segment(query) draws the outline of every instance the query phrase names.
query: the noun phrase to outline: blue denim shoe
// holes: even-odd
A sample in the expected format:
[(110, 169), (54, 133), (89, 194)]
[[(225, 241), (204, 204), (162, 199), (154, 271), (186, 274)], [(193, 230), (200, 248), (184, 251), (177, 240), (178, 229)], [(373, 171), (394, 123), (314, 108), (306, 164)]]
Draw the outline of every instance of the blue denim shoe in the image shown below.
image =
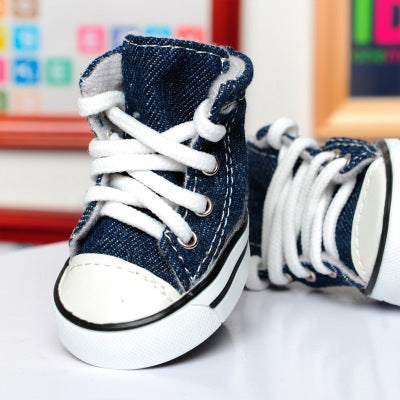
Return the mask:
[(228, 316), (239, 299), (247, 277), (249, 259), (247, 209), (247, 161), (244, 131), (245, 91), (252, 78), (252, 65), (247, 57), (231, 49), (180, 40), (128, 35), (122, 46), (96, 59), (81, 77), (79, 108), (81, 115), (86, 116), (96, 137), (90, 144), (89, 151), (94, 159), (91, 174), (96, 183), (87, 192), (85, 201), (88, 205), (73, 233), (70, 242), (70, 257), (59, 276), (54, 289), (57, 321), (61, 341), (72, 354), (84, 361), (97, 366), (121, 369), (142, 368), (162, 363), (182, 355), (208, 338)]
[(400, 305), (400, 178), (400, 141), (396, 139), (385, 140), (374, 144), (359, 140), (346, 138), (332, 138), (321, 148), (314, 139), (298, 137), (296, 124), (288, 118), (282, 118), (259, 131), (253, 143), (248, 143), (249, 171), (249, 199), (251, 263), (247, 287), (255, 290), (263, 288), (270, 282), (276, 285), (286, 285), (294, 279), (312, 287), (339, 286), (355, 286), (373, 298)]

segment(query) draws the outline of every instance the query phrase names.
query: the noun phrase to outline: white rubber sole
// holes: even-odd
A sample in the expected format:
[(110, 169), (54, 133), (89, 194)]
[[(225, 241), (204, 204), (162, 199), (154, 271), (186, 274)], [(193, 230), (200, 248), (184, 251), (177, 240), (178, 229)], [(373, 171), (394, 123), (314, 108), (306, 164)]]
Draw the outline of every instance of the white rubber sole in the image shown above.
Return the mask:
[(386, 173), (389, 184), (386, 195), (390, 197), (386, 205), (384, 224), (382, 235), (380, 254), (381, 261), (375, 268), (371, 277), (367, 294), (376, 299), (400, 306), (400, 205), (400, 139), (387, 139), (385, 142), (387, 148), (388, 154), (386, 154)]
[(75, 356), (85, 362), (100, 367), (118, 369), (139, 369), (161, 364), (178, 357), (194, 348), (203, 342), (217, 330), (230, 314), (238, 301), (247, 279), (250, 254), (248, 242), (248, 226), (234, 246), (217, 276), (194, 298), (173, 312), (160, 319), (150, 323), (130, 329), (116, 330), (94, 330), (81, 327), (71, 322), (55, 307), (56, 319), (60, 338), (65, 347)]

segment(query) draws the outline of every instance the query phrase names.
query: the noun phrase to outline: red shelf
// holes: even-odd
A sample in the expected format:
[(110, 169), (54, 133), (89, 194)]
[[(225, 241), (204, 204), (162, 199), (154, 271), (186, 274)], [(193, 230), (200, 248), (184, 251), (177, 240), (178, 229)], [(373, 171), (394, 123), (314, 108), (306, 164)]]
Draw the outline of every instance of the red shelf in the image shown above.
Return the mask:
[(0, 240), (33, 244), (42, 244), (65, 240), (69, 238), (71, 233), (81, 214), (69, 212), (42, 211), (32, 210), (8, 209), (0, 209)]
[(39, 149), (61, 149), (65, 150), (82, 149), (86, 149), (90, 140), (93, 137), (86, 119), (75, 117), (17, 117), (5, 116), (0, 118), (0, 148)]
[(240, 50), (240, 0), (214, 0), (212, 8), (212, 42), (219, 45), (226, 45), (230, 46), (236, 50)]

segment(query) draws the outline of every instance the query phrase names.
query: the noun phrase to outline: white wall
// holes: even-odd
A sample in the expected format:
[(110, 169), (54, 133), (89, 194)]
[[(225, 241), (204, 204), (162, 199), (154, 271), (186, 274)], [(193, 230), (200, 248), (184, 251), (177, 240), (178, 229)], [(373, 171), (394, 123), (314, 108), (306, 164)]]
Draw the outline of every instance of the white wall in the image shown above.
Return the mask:
[(261, 127), (282, 116), (288, 116), (296, 119), (300, 126), (300, 132), (304, 135), (312, 135), (312, 122), (313, 58), (314, 0), (242, 0), (242, 33), (241, 50), (252, 59), (254, 66), (254, 80), (248, 91), (248, 107), (246, 127), (248, 136), (253, 135)]
[(88, 186), (92, 184), (89, 177), (91, 159), (86, 151), (5, 150), (0, 150), (0, 208), (16, 208), (69, 211), (80, 211), (83, 207), (83, 196)]

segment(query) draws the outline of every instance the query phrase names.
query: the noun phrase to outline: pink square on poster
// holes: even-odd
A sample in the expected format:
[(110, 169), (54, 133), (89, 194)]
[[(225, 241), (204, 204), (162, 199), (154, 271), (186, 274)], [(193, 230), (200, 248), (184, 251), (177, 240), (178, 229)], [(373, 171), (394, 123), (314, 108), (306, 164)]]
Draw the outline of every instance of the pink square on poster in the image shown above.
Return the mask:
[(392, 45), (400, 45), (400, 24), (395, 22), (395, 11), (399, 12), (400, 8), (400, 0), (376, 0), (375, 3), (374, 26), (374, 40), (376, 44), (385, 46)]
[(88, 54), (95, 54), (100, 53), (105, 51), (106, 45), (106, 33), (105, 28), (99, 25), (84, 25), (79, 27), (77, 33), (78, 49), (81, 53)]
[(203, 43), (207, 41), (207, 36), (206, 31), (203, 27), (199, 26), (180, 26), (176, 29), (175, 36), (175, 37), (184, 39), (189, 40), (198, 41)]
[(5, 82), (7, 78), (6, 75), (6, 60), (4, 59), (0, 59), (0, 83), (1, 83)]
[(18, 114), (37, 114), (41, 112), (41, 97), (39, 91), (34, 89), (18, 89), (13, 92), (12, 97), (12, 108), (11, 106), (12, 111)]

